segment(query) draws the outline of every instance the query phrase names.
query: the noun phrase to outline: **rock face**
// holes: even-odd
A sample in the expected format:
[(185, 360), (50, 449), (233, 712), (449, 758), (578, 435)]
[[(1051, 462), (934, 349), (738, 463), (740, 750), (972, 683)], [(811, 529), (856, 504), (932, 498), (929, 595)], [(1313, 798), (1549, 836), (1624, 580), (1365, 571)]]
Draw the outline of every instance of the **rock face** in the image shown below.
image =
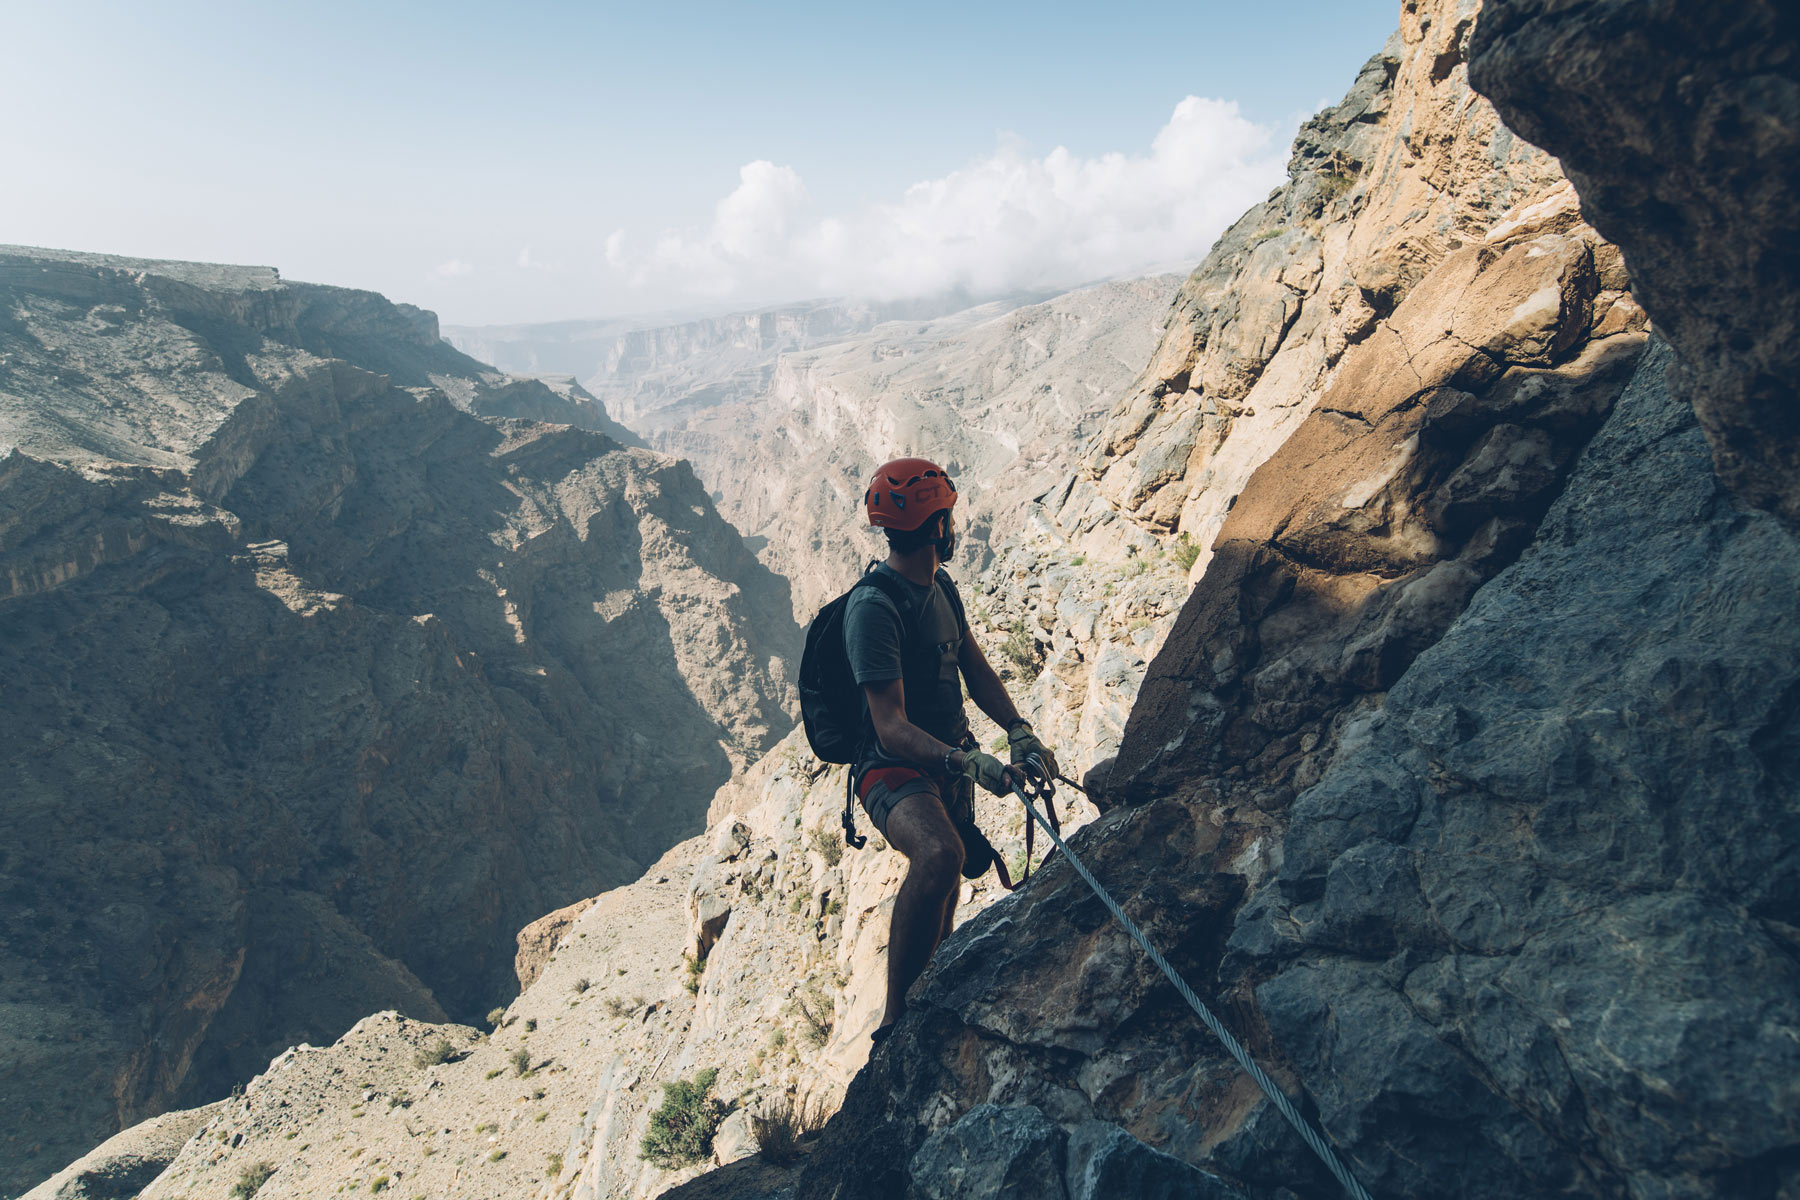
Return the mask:
[[(1234, 224), (1180, 289), (1162, 342), (1134, 386), (1122, 395), (1086, 453), (1086, 475), (1113, 505), (1146, 528), (1187, 532), (1204, 548), (1196, 572), (1250, 476), (1315, 408), (1347, 351), (1378, 335), (1405, 295), (1451, 253), (1484, 244), (1503, 215), (1547, 194), (1563, 180), (1553, 159), (1515, 137), (1467, 86), (1464, 60), (1477, 3), (1404, 3), (1399, 31), (1363, 66), (1344, 101), (1307, 121), (1294, 144), (1289, 183)], [(1624, 288), (1616, 253), (1595, 267), (1614, 296)]]
[[(376, 1005), (431, 1019), (474, 1015), (512, 992), (513, 931), (536, 915), (626, 879), (702, 821), (711, 792), (788, 729), (786, 663), (797, 642), (786, 589), (755, 562), (684, 465), (611, 439), (591, 397), (498, 376), (437, 341), (433, 317), (366, 293), (284, 283), (272, 272), (16, 250), (0, 253), (0, 532), (0, 800), (9, 832), (0, 859), (7, 918), (0, 965), (9, 1012), (0, 1059), (0, 1190), (30, 1184), (118, 1129), (179, 1100), (220, 1094), (297, 1039), (328, 1041)], [(484, 412), (559, 417), (551, 425)]]
[[(1144, 386), (1126, 399), (1088, 462), (1093, 482), (1136, 520), (1154, 528), (1218, 530), (1184, 610), (1149, 672), (1107, 787), (1130, 803), (1090, 824), (1074, 848), (1334, 1141), (1375, 1196), (1787, 1196), (1799, 1189), (1800, 548), (1782, 522), (1722, 489), (1692, 409), (1670, 391), (1667, 369), (1681, 351), (1650, 337), (1617, 255), (1585, 222), (1554, 162), (1514, 140), (1465, 86), (1473, 4), (1408, 2), (1399, 35), (1344, 104), (1302, 133), (1294, 180), (1238, 227), (1186, 287)], [(1259, 1198), (1339, 1192), (1301, 1144), (1066, 867), (981, 913), (956, 934), (915, 992), (911, 1014), (850, 1087), (799, 1185), (801, 1198), (910, 1196), (959, 1165), (1000, 1179), (1008, 1166), (1097, 1121), (1105, 1138), (1133, 1138)], [(1353, 244), (1336, 267), (1352, 286), (1308, 327), (1313, 292), (1290, 297), (1284, 265), (1249, 266), (1297, 211), (1324, 246)], [(1549, 37), (1609, 6), (1542, 9), (1537, 32)], [(1266, 437), (1279, 444), (1261, 465), (1235, 466), (1232, 438)], [(1258, 435), (1235, 406), (1293, 410)], [(1324, 182), (1335, 154), (1360, 166), (1354, 182)], [(1793, 295), (1777, 291), (1773, 326), (1792, 319)], [(1727, 275), (1718, 286), (1756, 295), (1756, 278)], [(1311, 368), (1276, 376), (1281, 355)]]
[(1670, 2), (1567, 5), (1538, 0), (1489, 0), (1472, 46), (1471, 79), (1519, 133), (1559, 157), (1582, 195), (1584, 210), (1595, 226), (1623, 248), (1631, 264), (1634, 291), (1678, 353), (1679, 386), (1697, 410), (1720, 476), (1742, 500), (1800, 524), (1800, 332), (1793, 300), (1800, 288), (1800, 16), (1781, 0), (1749, 0), (1716, 10)]

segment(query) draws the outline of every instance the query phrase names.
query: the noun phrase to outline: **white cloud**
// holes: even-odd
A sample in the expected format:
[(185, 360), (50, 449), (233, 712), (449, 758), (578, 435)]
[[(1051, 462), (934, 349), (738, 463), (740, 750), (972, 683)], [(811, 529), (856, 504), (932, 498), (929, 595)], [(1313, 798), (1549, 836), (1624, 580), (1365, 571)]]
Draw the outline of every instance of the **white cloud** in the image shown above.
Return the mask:
[(431, 276), (436, 279), (445, 280), (470, 274), (474, 269), (473, 265), (463, 260), (457, 259), (452, 259), (440, 264), (431, 271)]
[(886, 298), (927, 294), (960, 286), (979, 293), (1070, 284), (1200, 259), (1224, 228), (1284, 177), (1285, 147), (1274, 128), (1248, 122), (1234, 103), (1191, 96), (1180, 102), (1145, 154), (1110, 153), (1085, 159), (1059, 147), (1038, 159), (1011, 140), (957, 172), (910, 186), (898, 200), (842, 215), (814, 214), (804, 182), (792, 168), (760, 160), (741, 167), (738, 186), (718, 203), (709, 229), (664, 232), (644, 243), (617, 229), (605, 242), (607, 264), (639, 288), (717, 298), (849, 294)]

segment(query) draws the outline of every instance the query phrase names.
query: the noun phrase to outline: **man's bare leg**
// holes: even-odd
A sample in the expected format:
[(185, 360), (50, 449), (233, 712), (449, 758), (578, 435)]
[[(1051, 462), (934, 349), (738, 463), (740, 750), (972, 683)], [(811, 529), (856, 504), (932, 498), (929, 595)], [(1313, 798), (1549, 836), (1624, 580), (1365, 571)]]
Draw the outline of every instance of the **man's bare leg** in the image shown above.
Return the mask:
[(961, 840), (940, 799), (934, 792), (919, 792), (903, 798), (888, 816), (886, 835), (889, 842), (908, 858), (908, 872), (895, 901), (889, 939), (886, 1009), (880, 1026), (884, 1028), (896, 1022), (905, 1010), (907, 989), (923, 972), (949, 925), (957, 898), (964, 853)]

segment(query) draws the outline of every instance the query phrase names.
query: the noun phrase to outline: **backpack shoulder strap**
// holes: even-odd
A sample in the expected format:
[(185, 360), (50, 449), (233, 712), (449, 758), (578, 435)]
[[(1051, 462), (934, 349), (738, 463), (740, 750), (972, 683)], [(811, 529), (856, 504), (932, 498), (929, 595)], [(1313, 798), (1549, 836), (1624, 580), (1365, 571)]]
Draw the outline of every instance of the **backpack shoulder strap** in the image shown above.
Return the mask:
[(867, 585), (877, 587), (893, 604), (901, 619), (903, 644), (910, 642), (917, 619), (917, 613), (913, 611), (912, 599), (903, 582), (877, 569), (880, 564), (872, 562), (852, 588)]
[(957, 618), (960, 630), (967, 632), (968, 626), (964, 606), (958, 589), (954, 581), (944, 569), (939, 568), (936, 575), (936, 581), (940, 589), (950, 602)]

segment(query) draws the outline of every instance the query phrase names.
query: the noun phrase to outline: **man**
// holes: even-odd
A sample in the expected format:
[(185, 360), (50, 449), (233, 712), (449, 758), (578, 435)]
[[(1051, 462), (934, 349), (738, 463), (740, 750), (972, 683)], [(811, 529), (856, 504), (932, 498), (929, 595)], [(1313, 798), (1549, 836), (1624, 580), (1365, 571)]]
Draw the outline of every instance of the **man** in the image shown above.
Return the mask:
[(918, 978), (952, 924), (962, 873), (977, 876), (988, 867), (993, 852), (974, 825), (972, 799), (975, 783), (998, 795), (1009, 792), (1020, 771), (976, 749), (964, 711), (962, 684), (982, 711), (1008, 731), (1013, 764), (1035, 757), (1041, 769), (1054, 775), (1056, 760), (1021, 716), (969, 631), (953, 582), (939, 569), (953, 554), (956, 540), (954, 484), (943, 470), (925, 459), (903, 458), (879, 467), (864, 497), (869, 524), (885, 531), (890, 553), (874, 570), (892, 576), (881, 585), (853, 588), (845, 608), (844, 629), (850, 667), (868, 702), (860, 753), (854, 769), (857, 793), (872, 822), (908, 860), (907, 874), (896, 899), (889, 941), (886, 1010), (873, 1039), (882, 1042), (905, 1010), (907, 988)]

